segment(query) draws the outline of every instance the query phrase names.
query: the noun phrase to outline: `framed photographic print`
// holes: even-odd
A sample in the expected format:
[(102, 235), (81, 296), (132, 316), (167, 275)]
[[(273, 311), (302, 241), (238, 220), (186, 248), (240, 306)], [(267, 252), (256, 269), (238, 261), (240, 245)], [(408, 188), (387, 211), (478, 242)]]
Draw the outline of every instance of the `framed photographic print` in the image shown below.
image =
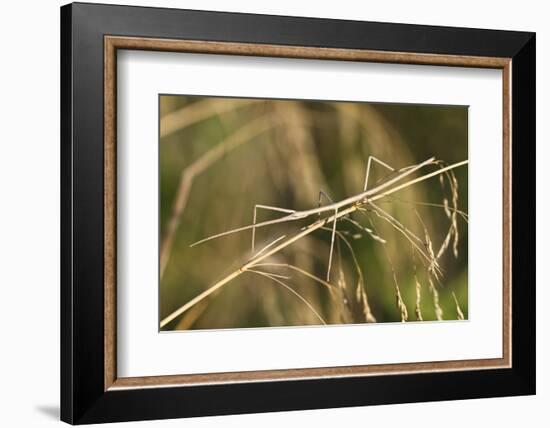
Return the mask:
[(533, 33), (75, 3), (61, 8), (61, 189), (62, 193), (61, 374), (61, 419), (76, 424), (530, 394), (535, 394), (535, 37)]

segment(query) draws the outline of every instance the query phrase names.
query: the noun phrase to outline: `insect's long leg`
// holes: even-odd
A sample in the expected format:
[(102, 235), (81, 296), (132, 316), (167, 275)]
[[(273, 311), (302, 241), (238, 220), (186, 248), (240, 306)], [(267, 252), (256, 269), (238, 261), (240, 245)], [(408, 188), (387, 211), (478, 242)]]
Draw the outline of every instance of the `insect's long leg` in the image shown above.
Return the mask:
[(265, 205), (257, 204), (254, 207), (253, 219), (252, 236), (251, 252), (252, 256), (254, 254), (255, 242), (255, 229), (257, 229), (253, 226), (256, 224), (257, 218), (257, 209), (261, 208), (261, 209), (280, 212), (292, 214), (291, 213), (297, 212), (294, 210), (292, 210), (284, 208)]
[(395, 169), (389, 165), (384, 162), (373, 156), (369, 156), (367, 164), (367, 166), (364, 185), (363, 192), (367, 191), (368, 182), (370, 171), (371, 165), (371, 161), (375, 161), (379, 164), (383, 166), (393, 172)]
[(322, 202), (322, 198), (324, 197), (326, 199), (331, 203), (334, 203), (332, 199), (327, 193), (322, 190), (319, 191), (318, 207), (320, 207)]
[[(336, 216), (338, 212), (337, 207), (335, 210), (335, 214), (332, 231), (331, 242), (328, 265), (326, 281), (329, 282), (330, 280), (330, 273), (331, 269), (332, 261), (334, 246), (336, 230)], [(322, 196), (326, 199), (331, 203), (333, 203), (332, 199), (323, 191), (321, 189), (319, 192), (318, 207), (320, 207), (322, 202)], [(317, 214), (320, 216), (322, 213)]]
[[(332, 197), (331, 199), (329, 195), (322, 190), (320, 190), (319, 193), (318, 204), (318, 208), (321, 207), (323, 197), (331, 203), (333, 203)], [(319, 211), (318, 215), (320, 216), (321, 214)]]
[(331, 240), (331, 244), (330, 248), (328, 265), (326, 282), (330, 282), (330, 275), (332, 260), (334, 246), (336, 230), (337, 216), (338, 212), (338, 208), (336, 208), (335, 211), (333, 223), (332, 233)]

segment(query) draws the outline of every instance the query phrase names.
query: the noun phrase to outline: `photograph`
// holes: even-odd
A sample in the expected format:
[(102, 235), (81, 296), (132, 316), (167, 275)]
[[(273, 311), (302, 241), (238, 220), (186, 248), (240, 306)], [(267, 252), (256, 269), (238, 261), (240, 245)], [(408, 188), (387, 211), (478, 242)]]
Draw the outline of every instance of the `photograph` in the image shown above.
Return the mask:
[[(536, 177), (544, 163), (536, 149), (538, 79), (539, 23), (519, 6), (509, 13), (463, 8), (433, 17), (434, 7), (395, 8), (382, 3), (353, 9), (286, 8), (204, 7), (152, 4), (144, 5), (74, 3), (63, 5), (47, 21), (45, 11), (29, 15), (49, 23), (45, 35), (58, 28), (51, 54), (56, 66), (43, 67), (47, 77), (35, 79), (20, 70), (35, 70), (25, 58), (16, 62), (11, 111), (25, 113), (29, 97), (21, 96), (21, 87), (39, 87), (49, 93), (32, 99), (59, 102), (59, 109), (41, 108), (34, 127), (24, 113), (11, 141), (18, 142), (27, 131), (39, 135), (25, 140), (40, 142), (34, 152), (25, 144), (6, 144), (34, 154), (6, 155), (27, 186), (10, 186), (30, 206), (11, 204), (16, 217), (29, 218), (22, 227), (6, 220), (18, 243), (9, 248), (21, 260), (6, 290), (22, 290), (33, 248), (25, 238), (36, 224), (49, 233), (47, 251), (38, 251), (37, 288), (36, 304), (27, 311), (28, 296), (9, 298), (8, 319), (24, 322), (11, 332), (33, 331), (46, 310), (56, 312), (55, 326), (43, 328), (33, 348), (59, 343), (51, 359), (17, 370), (56, 384), (31, 392), (36, 411), (15, 405), (12, 419), (34, 427), (48, 414), (52, 423), (86, 424), (146, 421), (179, 424), (178, 417), (241, 425), (241, 414), (261, 426), (289, 415), (290, 425), (326, 425), (332, 411), (340, 424), (356, 419), (382, 424), (397, 415), (398, 423), (418, 426), (454, 415), (472, 415), (471, 421), (455, 418), (456, 426), (479, 422), (479, 412), (516, 427), (519, 414), (539, 415), (541, 370), (537, 370), (538, 303), (548, 300), (538, 295), (536, 244), (547, 242), (537, 230)], [(42, 287), (53, 260), (43, 259), (58, 242), (57, 294)], [(55, 204), (56, 229), (37, 219), (47, 198)], [(40, 189), (47, 174), (28, 174), (45, 168), (56, 173), (50, 197)], [(59, 149), (50, 150), (46, 130), (59, 133)], [(47, 49), (34, 50), (32, 64), (46, 64)], [(9, 388), (26, 388), (15, 374)], [(296, 422), (302, 413), (318, 420)], [(18, 49), (31, 43), (7, 43)], [(57, 85), (46, 84), (51, 74)]]
[(357, 102), (331, 100), (273, 99), (166, 94), (159, 94), (159, 326), (161, 331), (319, 326), (341, 324), (458, 321), (468, 320), (468, 106)]

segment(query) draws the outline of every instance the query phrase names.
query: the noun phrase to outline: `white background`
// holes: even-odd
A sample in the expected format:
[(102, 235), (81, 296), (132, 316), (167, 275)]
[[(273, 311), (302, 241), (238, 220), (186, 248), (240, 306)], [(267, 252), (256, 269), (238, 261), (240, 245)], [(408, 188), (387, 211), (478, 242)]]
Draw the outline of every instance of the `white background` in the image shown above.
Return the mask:
[[(2, 337), (0, 358), (1, 400), (0, 424), (10, 427), (38, 427), (58, 425), (59, 368), (59, 91), (59, 1), (4, 2), (0, 15), (0, 28), (2, 32), (2, 62), (0, 82), (2, 154), (0, 158), (1, 207), (0, 214), (0, 321)], [(545, 164), (550, 161), (548, 120), (549, 75), (550, 29), (547, 24), (548, 14), (542, 1), (505, 2), (501, 1), (482, 2), (465, 0), (446, 4), (436, 1), (415, 1), (359, 2), (354, 0), (299, 2), (292, 0), (257, 2), (240, 0), (162, 1), (126, 1), (135, 4), (306, 16), (537, 31), (537, 123), (537, 149), (538, 287), (537, 292), (538, 396), (342, 409), (337, 409), (138, 423), (142, 426), (177, 427), (250, 427), (362, 425), (424, 427), (429, 426), (461, 427), (488, 424), (501, 427), (516, 427), (531, 422), (533, 426), (544, 426), (548, 419), (547, 406), (550, 401), (550, 369), (547, 363), (550, 337), (548, 325), (549, 317), (544, 305), (550, 298), (548, 288), (550, 251), (544, 245), (550, 238), (547, 216), (550, 207), (543, 183), (550, 183), (550, 170)], [(139, 426), (135, 423), (124, 426)]]
[[(502, 254), (502, 225), (493, 219), (502, 217), (502, 167), (491, 160), (502, 159), (502, 70), (390, 64), (350, 63), (274, 58), (233, 57), (159, 52), (123, 51), (118, 54), (117, 118), (118, 122), (118, 217), (117, 336), (118, 376), (125, 377), (258, 370), (494, 358), (502, 357), (502, 262), (497, 258), (488, 265), (485, 254)], [(179, 332), (158, 334), (158, 143), (158, 93), (171, 93), (276, 98), (289, 98), (434, 104), (468, 105), (469, 251), (468, 275), (469, 319), (463, 322), (397, 323), (306, 327)], [(218, 349), (224, 349), (224, 359), (219, 359)], [(368, 347), (355, 345), (368, 342)]]

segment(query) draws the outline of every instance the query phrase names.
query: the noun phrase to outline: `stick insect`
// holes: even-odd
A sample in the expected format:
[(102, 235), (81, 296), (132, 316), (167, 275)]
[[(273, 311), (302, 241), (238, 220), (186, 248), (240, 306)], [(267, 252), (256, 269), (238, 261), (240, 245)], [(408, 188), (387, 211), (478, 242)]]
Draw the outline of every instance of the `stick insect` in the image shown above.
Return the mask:
[[(193, 243), (191, 247), (231, 234), (247, 230), (252, 230), (252, 257), (238, 269), (226, 276), (170, 314), (159, 323), (163, 327), (195, 305), (215, 292), (238, 276), (246, 272), (254, 272), (253, 268), (274, 254), (305, 236), (332, 223), (331, 234), (331, 246), (329, 254), (329, 262), (326, 285), (330, 285), (330, 275), (336, 230), (336, 223), (340, 218), (345, 219), (354, 211), (365, 211), (365, 206), (372, 208), (376, 213), (385, 215), (388, 222), (397, 222), (404, 233), (408, 230), (373, 202), (409, 186), (447, 172), (453, 169), (468, 164), (467, 160), (443, 167), (432, 157), (418, 164), (411, 165), (397, 170), (371, 155), (368, 160), (363, 188), (362, 192), (337, 202), (307, 210), (299, 211), (290, 209), (257, 204), (254, 208), (252, 224), (213, 235)], [(290, 237), (280, 236), (254, 254), (255, 232), (257, 228), (285, 222), (300, 220), (315, 215), (320, 216), (317, 220)], [(380, 183), (369, 189), (368, 185), (371, 168), (373, 161), (390, 170), (392, 174)], [(285, 213), (282, 217), (257, 223), (257, 209), (263, 209)], [(439, 169), (399, 184), (397, 182), (428, 165), (438, 165)], [(434, 266), (431, 258), (423, 252), (421, 248), (408, 237), (411, 242), (422, 255), (432, 263), (431, 269), (438, 271), (438, 265)], [(322, 197), (327, 195), (320, 191), (319, 205)], [(321, 219), (321, 213), (330, 213), (325, 217)]]
[[(374, 156), (369, 156), (366, 170), (364, 183), (362, 192), (334, 203), (327, 194), (321, 190), (319, 194), (318, 207), (306, 210), (298, 211), (286, 208), (259, 204), (254, 205), (252, 224), (213, 235), (198, 241), (191, 245), (192, 247), (211, 240), (235, 233), (252, 229), (251, 255), (254, 257), (256, 229), (262, 227), (275, 224), (303, 219), (315, 215), (320, 216), (322, 213), (331, 212), (335, 215), (332, 225), (331, 241), (328, 260), (328, 265), (326, 277), (326, 281), (329, 283), (333, 256), (336, 231), (336, 225), (339, 211), (356, 204), (364, 204), (368, 203), (371, 196), (378, 194), (393, 184), (420, 169), (435, 162), (435, 158), (432, 157), (418, 164), (413, 165), (397, 170)], [(394, 175), (371, 189), (368, 189), (368, 185), (371, 167), (373, 161), (394, 173)], [(258, 209), (284, 213), (287, 215), (278, 218), (257, 223), (257, 215)], [(269, 244), (261, 250), (262, 252), (280, 240), (284, 238), (284, 235)], [(323, 197), (331, 202), (330, 204), (321, 206), (322, 199)]]

